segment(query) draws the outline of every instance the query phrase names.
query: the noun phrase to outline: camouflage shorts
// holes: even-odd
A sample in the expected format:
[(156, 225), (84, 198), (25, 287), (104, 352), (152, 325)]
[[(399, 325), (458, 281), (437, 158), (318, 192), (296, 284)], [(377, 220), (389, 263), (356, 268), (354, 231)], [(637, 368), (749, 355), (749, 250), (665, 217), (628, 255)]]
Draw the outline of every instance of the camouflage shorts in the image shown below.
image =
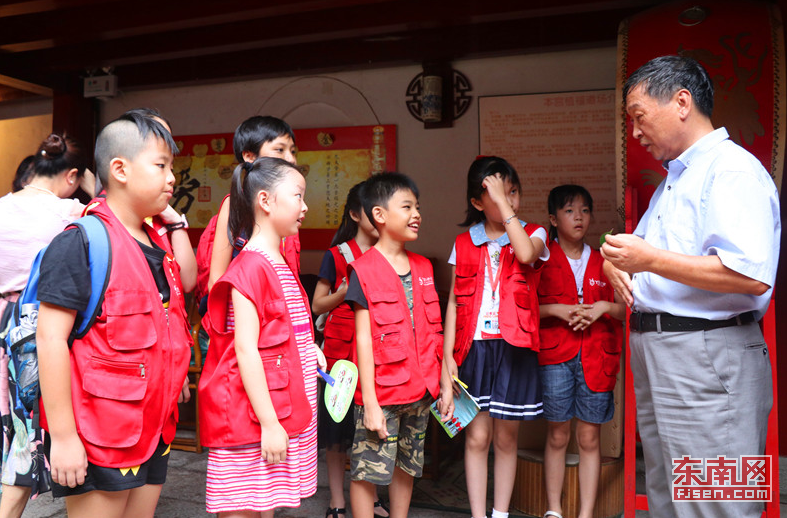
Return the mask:
[(380, 439), (376, 432), (370, 432), (363, 426), (363, 406), (355, 405), (355, 420), (356, 426), (351, 455), (351, 480), (362, 480), (378, 485), (390, 485), (395, 465), (413, 477), (421, 477), (424, 460), (424, 445), (431, 398), (428, 396), (417, 402), (403, 405), (382, 406), (389, 436), (385, 439)]

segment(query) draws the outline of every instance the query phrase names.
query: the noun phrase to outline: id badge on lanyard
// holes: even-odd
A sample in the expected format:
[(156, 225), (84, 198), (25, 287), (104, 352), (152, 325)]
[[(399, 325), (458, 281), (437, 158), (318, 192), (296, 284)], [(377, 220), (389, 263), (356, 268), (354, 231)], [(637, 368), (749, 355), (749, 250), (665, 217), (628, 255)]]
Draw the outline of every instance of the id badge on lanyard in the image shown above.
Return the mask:
[(482, 326), (481, 333), (482, 339), (497, 339), (502, 338), (499, 328), (498, 316), (499, 310), (499, 305), (497, 302), (497, 295), (502, 269), (499, 261), (496, 274), (493, 277), (492, 270), (492, 261), (490, 257), (488, 245), (484, 253), (486, 265), (486, 269), (491, 289), (491, 298), (492, 306), (485, 311), (482, 311), (481, 318)]

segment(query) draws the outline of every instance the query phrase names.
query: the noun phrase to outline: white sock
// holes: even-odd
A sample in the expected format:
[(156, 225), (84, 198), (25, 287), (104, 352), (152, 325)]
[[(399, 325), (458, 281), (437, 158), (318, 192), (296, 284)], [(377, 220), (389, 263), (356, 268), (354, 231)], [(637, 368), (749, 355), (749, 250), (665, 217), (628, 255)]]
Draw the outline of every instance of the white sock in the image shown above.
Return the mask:
[(493, 508), (491, 516), (491, 518), (508, 518), (509, 514), (508, 512), (500, 512)]

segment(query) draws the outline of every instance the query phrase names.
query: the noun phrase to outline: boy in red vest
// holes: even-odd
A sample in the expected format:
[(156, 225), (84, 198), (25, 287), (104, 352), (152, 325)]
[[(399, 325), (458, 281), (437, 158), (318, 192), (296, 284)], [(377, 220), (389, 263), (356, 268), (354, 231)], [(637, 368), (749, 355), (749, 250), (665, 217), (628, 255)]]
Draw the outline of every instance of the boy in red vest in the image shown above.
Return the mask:
[(43, 257), (39, 286), (40, 308), (37, 338), (42, 399), (42, 425), (50, 434), (49, 454), (54, 496), (65, 496), (69, 517), (119, 516), (152, 517), (166, 476), (169, 447), (175, 433), (177, 402), (186, 378), (191, 339), (189, 335), (179, 267), (175, 257), (192, 250), (172, 249), (166, 232), (183, 232), (182, 224), (164, 220), (175, 180), (172, 170), (173, 156), (177, 149), (169, 132), (155, 119), (138, 114), (126, 115), (106, 126), (98, 136), (95, 150), (97, 171), (106, 189), (106, 199), (96, 199), (86, 211), (98, 217), (106, 228), (110, 245), (110, 270), (99, 315), (84, 337), (72, 339), (76, 310), (86, 308), (91, 289), (86, 237), (74, 227), (56, 237)]
[(404, 249), (406, 243), (417, 239), (421, 220), (418, 204), (418, 189), (409, 177), (398, 173), (383, 173), (370, 178), (365, 185), (364, 211), (379, 232), (379, 240), (369, 251), (350, 265), (350, 276), (345, 300), (354, 303), (356, 327), (356, 355), (359, 372), (359, 386), (355, 396), (356, 430), (352, 448), (350, 493), (353, 517), (372, 518), (375, 498), (374, 485), (389, 485), (390, 513), (391, 518), (404, 518), (408, 513), (414, 477), (421, 477), (424, 457), (424, 442), (430, 403), (438, 395), (441, 366), (438, 355), (442, 344), (441, 314), (431, 265), (427, 259)]

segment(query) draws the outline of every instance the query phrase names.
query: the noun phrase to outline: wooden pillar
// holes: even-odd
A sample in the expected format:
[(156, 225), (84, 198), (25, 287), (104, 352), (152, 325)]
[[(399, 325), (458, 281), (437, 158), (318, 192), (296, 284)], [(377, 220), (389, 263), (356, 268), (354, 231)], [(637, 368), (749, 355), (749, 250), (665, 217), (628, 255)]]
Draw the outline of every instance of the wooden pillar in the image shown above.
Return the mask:
[[(63, 132), (77, 141), (88, 160), (89, 168), (93, 169), (93, 156), (95, 140), (97, 132), (98, 107), (97, 100), (90, 98), (86, 99), (83, 95), (83, 82), (81, 77), (75, 75), (60, 82), (54, 90), (53, 97), (53, 113), (52, 132)], [(83, 196), (78, 195), (81, 201), (85, 202), (92, 198), (93, 193), (87, 193)]]
[[(787, 213), (787, 200), (783, 180), (782, 190), (780, 196), (782, 231), (779, 265), (773, 295), (780, 307), (784, 307), (787, 302), (787, 239), (785, 235), (785, 213)], [(780, 383), (778, 387), (779, 415), (779, 455), (787, 455), (787, 383)], [(778, 350), (783, 352), (787, 350), (787, 321), (781, 314), (776, 320), (776, 342)], [(787, 354), (777, 355), (777, 373), (787, 373)], [(781, 15), (782, 21), (787, 20), (787, 0), (779, 0), (778, 3)], [(780, 121), (784, 128), (787, 121)], [(787, 169), (787, 161), (785, 161), (785, 169)]]

